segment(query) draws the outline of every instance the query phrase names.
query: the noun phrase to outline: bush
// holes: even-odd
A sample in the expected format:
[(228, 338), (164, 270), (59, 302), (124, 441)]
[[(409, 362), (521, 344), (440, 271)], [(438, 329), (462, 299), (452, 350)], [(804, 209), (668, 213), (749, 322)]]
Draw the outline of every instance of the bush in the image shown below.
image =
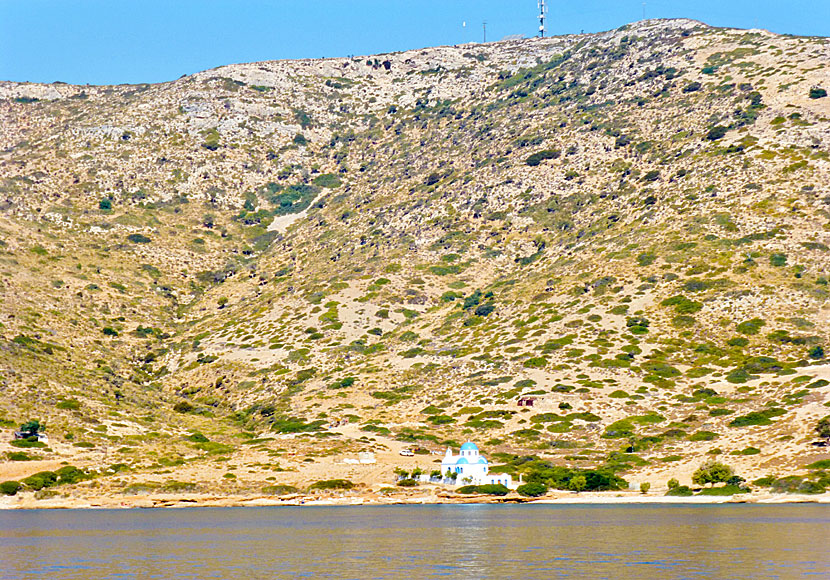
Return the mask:
[(747, 335), (755, 335), (759, 332), (762, 327), (766, 325), (765, 321), (759, 318), (755, 318), (750, 320), (742, 322), (737, 325), (736, 329), (739, 333)]
[(150, 243), (151, 239), (141, 234), (131, 234), (127, 236), (127, 240), (133, 243), (139, 244), (143, 244)]
[(188, 413), (194, 410), (194, 406), (187, 401), (180, 401), (174, 405), (173, 410), (179, 413)]
[(726, 486), (709, 488), (701, 490), (697, 495), (706, 496), (729, 496), (744, 493), (749, 493), (750, 489), (737, 485), (724, 485)]
[(46, 444), (42, 442), (38, 441), (36, 437), (28, 437), (30, 438), (14, 440), (10, 444), (15, 447), (27, 449), (28, 448), (45, 448)]
[(544, 495), (548, 492), (548, 487), (542, 483), (536, 482), (532, 482), (521, 485), (517, 488), (517, 492), (524, 497), (539, 497)]
[(352, 490), (355, 486), (354, 482), (344, 479), (333, 479), (331, 480), (324, 480), (316, 482), (309, 487), (309, 490)]
[(14, 496), (22, 487), (21, 483), (12, 480), (0, 483), (0, 494), (11, 496)]
[(37, 491), (51, 486), (57, 483), (58, 476), (56, 473), (49, 471), (43, 471), (28, 477), (22, 480), (22, 483), (32, 490)]
[(816, 99), (823, 98), (827, 96), (827, 91), (823, 88), (818, 87), (814, 87), (810, 89), (809, 96), (812, 99)]
[(758, 426), (763, 426), (772, 424), (771, 418), (780, 416), (786, 413), (785, 409), (773, 407), (762, 411), (751, 412), (736, 418), (728, 424), (731, 427)]
[(327, 188), (335, 188), (339, 187), (342, 183), (341, 179), (335, 174), (328, 173), (330, 174), (323, 174), (315, 178), (313, 182), (315, 186)]
[(268, 495), (277, 496), (290, 494), (297, 493), (299, 490), (295, 487), (290, 485), (280, 484), (276, 485), (266, 486), (262, 488), (262, 493)]
[(6, 454), (9, 461), (31, 461), (36, 459), (36, 456), (31, 456), (24, 452), (10, 452)]
[(770, 256), (770, 264), (775, 267), (782, 267), (786, 265), (787, 261), (787, 256), (782, 253), (775, 253)]
[(486, 484), (484, 485), (471, 485), (463, 486), (457, 489), (457, 493), (466, 494), (481, 494), (503, 496), (508, 494), (510, 490), (504, 484)]
[(108, 198), (104, 198), (99, 201), (99, 209), (104, 211), (108, 211), (112, 209), (112, 203), (110, 199)]
[(543, 160), (554, 159), (559, 158), (561, 154), (561, 150), (544, 150), (533, 154), (529, 156), (526, 160), (527, 165), (532, 166), (536, 166), (540, 165)]
[(397, 482), (397, 486), (402, 487), (414, 487), (418, 486), (418, 482), (414, 479), (408, 478), (401, 480)]
[(721, 139), (727, 134), (728, 128), (724, 126), (719, 125), (711, 128), (708, 132), (705, 139), (711, 141), (715, 141)]
[(694, 495), (692, 491), (689, 487), (684, 485), (682, 486), (678, 485), (677, 487), (671, 488), (667, 491), (665, 495), (667, 496), (688, 497)]
[(60, 402), (56, 405), (56, 408), (64, 410), (78, 410), (80, 407), (80, 402), (74, 399), (67, 399)]

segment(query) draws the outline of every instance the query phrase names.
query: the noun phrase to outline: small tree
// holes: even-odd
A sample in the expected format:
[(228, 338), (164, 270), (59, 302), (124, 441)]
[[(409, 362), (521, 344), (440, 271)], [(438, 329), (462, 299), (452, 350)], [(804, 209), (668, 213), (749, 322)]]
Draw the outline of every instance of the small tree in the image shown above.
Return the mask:
[(732, 468), (722, 463), (715, 461), (710, 461), (705, 463), (695, 471), (692, 477), (692, 481), (698, 485), (703, 485), (719, 483), (728, 481), (734, 474)]
[(568, 484), (569, 489), (578, 493), (583, 490), (587, 487), (587, 481), (584, 475), (578, 475), (573, 477), (572, 477)]
[(30, 420), (20, 426), (20, 431), (24, 436), (28, 437), (37, 436), (40, 431), (45, 427), (37, 420)]
[(671, 490), (675, 489), (679, 487), (679, 481), (675, 478), (670, 478), (672, 479), (668, 480), (667, 485), (668, 489)]
[(640, 485), (640, 489), (641, 493), (645, 494), (650, 490), (651, 486), (652, 485), (648, 482), (642, 482)]
[(104, 211), (108, 211), (112, 209), (112, 203), (110, 199), (105, 197), (106, 198), (102, 198), (99, 202), (99, 209)]

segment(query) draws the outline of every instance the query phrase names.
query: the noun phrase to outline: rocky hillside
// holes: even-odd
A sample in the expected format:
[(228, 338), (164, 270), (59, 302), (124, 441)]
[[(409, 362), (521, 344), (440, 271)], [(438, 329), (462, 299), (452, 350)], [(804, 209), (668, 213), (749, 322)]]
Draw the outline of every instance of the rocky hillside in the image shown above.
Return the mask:
[[(497, 459), (532, 453), (560, 465), (607, 468), (633, 481), (683, 479), (705, 459), (717, 455), (747, 479), (805, 473), (804, 465), (829, 456), (813, 445), (815, 423), (830, 412), (828, 290), (830, 262), (830, 97), (828, 40), (713, 28), (690, 20), (645, 21), (605, 33), (436, 48), (368, 57), (230, 65), (160, 85), (85, 86), (0, 83), (0, 415), (9, 429), (30, 418), (46, 421), (50, 447), (30, 451), (32, 470), (52, 462), (115, 467), (93, 484), (113, 490), (172, 485), (215, 490), (258, 489), (267, 482), (303, 484), (335, 474), (367, 483), (389, 482), (402, 445), (434, 450), (472, 438)], [(372, 449), (382, 461), (373, 471), (342, 465), (342, 459)], [(25, 463), (7, 461), (4, 468), (25, 474)], [(535, 397), (534, 407), (517, 406), (521, 397)]]

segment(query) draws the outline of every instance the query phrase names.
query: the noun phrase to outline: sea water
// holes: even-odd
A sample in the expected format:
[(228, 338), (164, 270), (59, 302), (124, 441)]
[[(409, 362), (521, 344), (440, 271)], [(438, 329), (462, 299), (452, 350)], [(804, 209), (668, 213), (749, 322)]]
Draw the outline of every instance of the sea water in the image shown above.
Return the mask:
[(538, 505), (455, 505), (169, 509), (165, 510), (48, 510), (0, 512), (0, 578), (96, 579), (101, 578), (231, 578), (236, 580), (286, 578), (419, 579), (423, 578), (574, 579), (760, 579), (830, 578), (830, 505), (755, 505), (568, 506)]

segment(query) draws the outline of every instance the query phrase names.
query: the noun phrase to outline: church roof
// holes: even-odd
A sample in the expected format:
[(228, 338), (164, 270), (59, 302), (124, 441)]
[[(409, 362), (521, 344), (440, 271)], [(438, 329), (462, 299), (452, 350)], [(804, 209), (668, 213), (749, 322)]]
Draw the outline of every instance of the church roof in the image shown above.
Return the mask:
[(487, 459), (482, 456), (480, 456), (477, 462), (479, 464), (488, 464), (488, 463)]
[(463, 451), (468, 450), (473, 450), (478, 451), (478, 448), (476, 444), (471, 442), (466, 442), (461, 446), (461, 450)]
[(461, 457), (456, 461), (456, 465), (469, 464), (469, 462), (465, 457)]

